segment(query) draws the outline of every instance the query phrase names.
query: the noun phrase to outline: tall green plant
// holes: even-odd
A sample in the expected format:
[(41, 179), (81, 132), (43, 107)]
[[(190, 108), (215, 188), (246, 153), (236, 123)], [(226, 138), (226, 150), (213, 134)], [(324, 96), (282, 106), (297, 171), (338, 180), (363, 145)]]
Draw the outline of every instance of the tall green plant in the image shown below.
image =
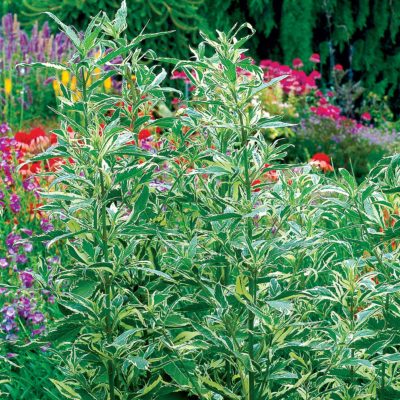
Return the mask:
[[(167, 250), (159, 255), (159, 264), (180, 282), (177, 300), (184, 330), (172, 347), (181, 358), (170, 358), (167, 372), (178, 387), (202, 398), (253, 399), (324, 399), (377, 398), (397, 394), (397, 381), (389, 384), (396, 369), (387, 369), (388, 360), (398, 359), (393, 352), (398, 342), (389, 338), (399, 311), (397, 281), (386, 257), (398, 265), (398, 255), (384, 256), (388, 249), (387, 233), (381, 238), (377, 231), (382, 224), (382, 206), (394, 207), (377, 182), (367, 181), (359, 188), (354, 178), (344, 169), (339, 176), (329, 180), (313, 172), (310, 167), (299, 169), (276, 163), (285, 155), (286, 146), (272, 146), (264, 140), (265, 128), (286, 126), (277, 119), (266, 119), (254, 102), (254, 95), (275, 82), (263, 83), (261, 71), (246, 58), (242, 47), (251, 34), (242, 38), (236, 36), (249, 26), (242, 26), (236, 31), (218, 34), (218, 41), (203, 35), (204, 41), (194, 53), (194, 61), (178, 63), (177, 68), (184, 71), (195, 87), (194, 98), (183, 111), (184, 115), (172, 130), (172, 137), (180, 155), (170, 173), (174, 186), (165, 195), (166, 223), (182, 227), (180, 237), (162, 239)], [(398, 168), (392, 167), (391, 191), (396, 191)], [(394, 294), (392, 300), (384, 301), (388, 291)], [(384, 342), (373, 346), (376, 339)]]
[[(151, 338), (151, 324), (142, 315), (151, 300), (146, 283), (153, 272), (147, 253), (148, 242), (145, 221), (153, 217), (157, 211), (149, 185), (154, 178), (157, 164), (165, 161), (137, 146), (139, 142), (138, 132), (151, 123), (150, 108), (164, 98), (165, 89), (159, 87), (167, 72), (146, 65), (143, 61), (156, 55), (151, 51), (142, 52), (139, 46), (143, 40), (161, 35), (141, 33), (132, 40), (128, 40), (123, 33), (126, 28), (127, 9), (125, 1), (111, 21), (106, 14), (101, 13), (94, 17), (82, 35), (52, 14), (48, 14), (69, 37), (77, 50), (66, 65), (45, 63), (32, 65), (67, 71), (77, 79), (77, 88), (73, 90), (61, 84), (62, 96), (59, 96), (59, 110), (55, 111), (62, 119), (61, 128), (54, 131), (59, 143), (32, 161), (57, 157), (64, 159), (64, 164), (55, 172), (50, 191), (41, 194), (50, 203), (42, 208), (63, 221), (64, 228), (41, 237), (50, 245), (63, 240), (72, 260), (55, 272), (55, 290), (60, 308), (64, 316), (45, 340), (54, 340), (58, 346), (56, 356), (66, 379), (53, 382), (63, 396), (73, 399), (126, 399), (135, 397), (143, 386), (142, 377), (146, 375), (149, 365), (147, 359), (158, 346)], [(100, 94), (99, 89), (105, 80), (117, 75), (122, 78), (122, 94)]]
[[(270, 213), (270, 196), (260, 179), (275, 167), (268, 166), (285, 156), (286, 146), (275, 146), (268, 144), (263, 135), (265, 129), (287, 126), (277, 118), (265, 118), (260, 107), (249, 107), (255, 95), (284, 77), (264, 84), (262, 70), (245, 57), (243, 45), (255, 33), (248, 24), (226, 34), (219, 32), (216, 42), (203, 34), (204, 41), (194, 53), (194, 62), (179, 62), (177, 67), (185, 72), (195, 87), (195, 99), (185, 111), (187, 115), (181, 119), (187, 135), (175, 140), (187, 147), (176, 173), (174, 195), (168, 194), (168, 201), (176, 201), (173, 209), (179, 211), (179, 221), (185, 228), (184, 236), (192, 239), (186, 245), (183, 235), (178, 246), (175, 241), (164, 261), (166, 265), (177, 259), (177, 272), (191, 285), (195, 285), (196, 297), (191, 301), (199, 306), (199, 312), (193, 318), (191, 337), (202, 336), (204, 352), (194, 356), (201, 363), (201, 371), (208, 371), (197, 378), (206, 387), (227, 398), (260, 399), (271, 393), (266, 376), (265, 365), (268, 348), (263, 339), (267, 325), (258, 319), (269, 308), (276, 310), (266, 313), (277, 325), (291, 306), (285, 299), (293, 294), (278, 291), (279, 284), (275, 281), (272, 294), (265, 285), (266, 274), (281, 255), (274, 243), (272, 232), (274, 227), (270, 220), (257, 220), (258, 216)], [(251, 30), (247, 36), (237, 37), (246, 29)], [(283, 396), (286, 390), (274, 392), (274, 396)], [(191, 288), (182, 287), (182, 298)], [(207, 57), (207, 45), (213, 52), (213, 56)], [(270, 360), (273, 365), (280, 361)]]

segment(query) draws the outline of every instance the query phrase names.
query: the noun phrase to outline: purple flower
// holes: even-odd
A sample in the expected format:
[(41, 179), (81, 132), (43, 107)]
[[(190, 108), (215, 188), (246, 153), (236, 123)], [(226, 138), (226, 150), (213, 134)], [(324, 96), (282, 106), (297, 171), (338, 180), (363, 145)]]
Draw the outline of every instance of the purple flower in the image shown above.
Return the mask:
[(9, 342), (13, 342), (17, 341), (18, 338), (16, 334), (12, 333), (13, 334), (7, 334), (6, 336), (6, 340), (11, 341)]
[(24, 228), (20, 230), (28, 236), (32, 236), (33, 232), (33, 231), (29, 229)]
[(15, 329), (16, 327), (17, 329), (17, 326), (15, 322), (13, 321), (8, 321), (6, 322), (2, 325), (2, 328), (8, 333)]
[(19, 276), (25, 288), (29, 288), (32, 287), (34, 279), (31, 273), (27, 271), (23, 271), (19, 273)]
[(44, 314), (39, 311), (37, 311), (30, 315), (29, 318), (34, 324), (39, 324), (43, 322), (44, 320)]
[(24, 190), (28, 191), (32, 191), (38, 187), (32, 179), (27, 179), (23, 181), (23, 186)]
[(54, 226), (50, 223), (48, 219), (43, 219), (40, 221), (40, 225), (43, 231), (46, 233), (54, 230)]
[(9, 253), (12, 254), (17, 254), (20, 246), (21, 236), (17, 234), (10, 233), (7, 237), (6, 240), (6, 244), (8, 248)]
[(11, 130), (8, 124), (4, 122), (0, 124), (0, 134), (4, 134), (3, 135), (7, 133)]
[(29, 253), (33, 250), (33, 246), (31, 242), (27, 241), (23, 243), (23, 247), (24, 251), (28, 252)]
[(47, 260), (48, 263), (51, 264), (56, 264), (60, 262), (60, 258), (57, 256), (52, 256), (54, 257), (49, 257)]
[(27, 319), (32, 313), (32, 309), (34, 306), (29, 298), (23, 296), (19, 299), (18, 308), (18, 315), (23, 318)]
[(14, 194), (12, 194), (10, 198), (10, 208), (12, 212), (16, 214), (17, 213), (21, 210), (20, 199), (18, 195)]
[(45, 329), (45, 326), (41, 326), (40, 328), (32, 330), (32, 336), (36, 336), (42, 334)]
[(3, 313), (4, 318), (7, 320), (12, 320), (14, 319), (16, 314), (15, 309), (14, 307), (10, 306), (5, 306), (2, 311)]
[(16, 258), (16, 262), (19, 264), (25, 264), (28, 260), (26, 255), (24, 254), (18, 254)]
[(0, 268), (4, 269), (8, 267), (9, 263), (8, 263), (6, 258), (0, 258)]
[(14, 353), (8, 353), (7, 352), (6, 357), (10, 359), (10, 358), (14, 358), (18, 356), (18, 354)]

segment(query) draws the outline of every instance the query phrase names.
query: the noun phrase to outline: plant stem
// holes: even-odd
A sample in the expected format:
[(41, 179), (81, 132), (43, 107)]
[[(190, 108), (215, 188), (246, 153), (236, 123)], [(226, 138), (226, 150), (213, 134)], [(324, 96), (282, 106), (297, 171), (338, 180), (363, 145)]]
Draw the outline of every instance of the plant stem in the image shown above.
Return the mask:
[(380, 393), (379, 397), (380, 399), (384, 399), (385, 380), (385, 364), (386, 363), (382, 362), (381, 367), (381, 382)]
[[(108, 244), (106, 206), (106, 195), (102, 165), (100, 164), (99, 169), (100, 179), (101, 197), (100, 201), (101, 205), (101, 214), (100, 225), (102, 240), (101, 246), (102, 244), (104, 262), (109, 263)], [(106, 298), (106, 335), (107, 343), (111, 344), (113, 339), (112, 332), (111, 304), (112, 298), (112, 289), (111, 282), (112, 278), (110, 274), (107, 274), (104, 285), (104, 291)], [(87, 85), (87, 77), (86, 79), (84, 68), (81, 69), (82, 89), (82, 96), (84, 104), (84, 119), (85, 129), (88, 129), (88, 110)], [(108, 360), (107, 363), (108, 376), (110, 400), (115, 400), (115, 370), (112, 360)]]
[[(244, 153), (243, 155), (246, 198), (247, 202), (251, 203), (251, 183), (249, 169), (248, 144), (247, 132), (246, 132), (243, 120), (243, 116), (237, 100), (237, 96), (235, 95), (235, 100), (239, 117), (241, 132), (242, 145)], [(254, 357), (254, 321), (255, 317), (252, 311), (248, 309), (248, 351), (249, 357), (253, 365)], [(249, 387), (248, 394), (248, 400), (256, 400), (255, 379), (255, 375), (253, 371), (248, 371), (248, 383)], [(253, 303), (256, 303), (257, 290), (256, 279), (256, 275), (254, 271), (252, 271), (249, 281), (249, 292), (252, 298)], [(253, 230), (253, 222), (252, 218), (248, 218), (246, 224), (246, 233), (250, 243), (252, 242)]]
[[(101, 212), (102, 240), (104, 261), (109, 262), (108, 246), (107, 239), (107, 225), (106, 214), (105, 191), (104, 178), (103, 173), (100, 169), (100, 178), (102, 203)], [(112, 334), (112, 328), (111, 305), (112, 296), (111, 275), (107, 274), (105, 281), (106, 310), (106, 331), (107, 343), (111, 344), (113, 339)], [(108, 370), (108, 376), (110, 396), (110, 400), (115, 400), (115, 389), (114, 384), (115, 374), (114, 365), (112, 360), (108, 360), (107, 364)]]

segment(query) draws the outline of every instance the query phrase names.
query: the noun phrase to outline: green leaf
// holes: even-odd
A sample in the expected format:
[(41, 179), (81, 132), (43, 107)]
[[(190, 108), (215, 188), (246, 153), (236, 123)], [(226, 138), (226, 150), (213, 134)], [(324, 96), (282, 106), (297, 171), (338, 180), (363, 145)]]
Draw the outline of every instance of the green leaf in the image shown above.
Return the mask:
[(226, 213), (222, 214), (212, 215), (204, 217), (202, 217), (208, 221), (219, 221), (229, 219), (240, 219), (242, 216), (240, 214), (236, 213)]
[(204, 385), (213, 391), (225, 397), (223, 398), (226, 399), (239, 400), (242, 398), (235, 394), (227, 388), (216, 382), (207, 377), (201, 377), (201, 380)]
[(121, 34), (127, 27), (126, 18), (127, 20), (127, 11), (126, 0), (122, 0), (121, 6), (118, 10), (116, 14), (115, 21), (115, 27), (118, 34)]
[(252, 298), (248, 290), (247, 289), (248, 280), (244, 277), (241, 275), (239, 275), (236, 279), (235, 291), (239, 296), (243, 296), (249, 300), (250, 301), (252, 301)]
[(149, 362), (145, 359), (141, 357), (135, 356), (128, 356), (124, 362), (122, 368), (122, 370), (126, 376), (127, 372), (127, 371), (130, 366), (133, 366), (140, 370), (147, 370), (150, 366)]
[(281, 75), (283, 76), (276, 77), (265, 83), (263, 83), (259, 86), (251, 90), (251, 97), (252, 97), (260, 92), (265, 89), (272, 86), (281, 81), (284, 79), (285, 79), (290, 75)]
[(192, 385), (189, 378), (188, 379), (188, 374), (191, 373), (187, 370), (184, 370), (181, 366), (177, 367), (179, 366), (174, 362), (169, 363), (163, 367), (163, 369), (171, 378), (173, 380), (180, 386), (187, 387), (192, 387)]
[(76, 400), (80, 400), (81, 396), (70, 386), (67, 383), (63, 382), (50, 378), (50, 380), (56, 387), (62, 395), (68, 399)]
[(186, 331), (179, 333), (173, 340), (174, 344), (176, 345), (180, 345), (187, 342), (200, 335), (200, 333), (198, 332), (191, 332)]
[(97, 286), (98, 286), (98, 282), (95, 282), (87, 279), (83, 279), (79, 281), (78, 282), (71, 292), (78, 295), (83, 297), (86, 298), (90, 297), (94, 292)]
[(234, 81), (235, 83), (237, 78), (236, 71), (236, 67), (234, 63), (230, 60), (227, 58), (220, 56), (220, 60), (222, 65), (224, 66), (226, 74), (230, 82), (234, 83)]
[(158, 376), (153, 382), (143, 388), (141, 392), (141, 396), (145, 395), (151, 392), (158, 387), (159, 387), (162, 381), (162, 380), (161, 376)]
[(291, 312), (293, 309), (293, 305), (291, 302), (285, 301), (267, 301), (266, 303), (271, 307), (281, 312), (286, 314), (291, 313)]
[(145, 211), (149, 198), (149, 187), (146, 185), (144, 185), (140, 194), (134, 205), (134, 209), (131, 213), (127, 221), (126, 220), (126, 224), (134, 224), (138, 219), (140, 215), (143, 211)]
[(59, 19), (53, 14), (49, 12), (44, 12), (57, 23), (69, 38), (74, 45), (78, 50), (79, 48), (80, 50), (81, 42), (76, 32), (70, 27), (66, 25)]
[(120, 335), (114, 340), (113, 345), (118, 346), (122, 346), (126, 345), (129, 340), (131, 336), (135, 335), (139, 332), (141, 332), (141, 329), (137, 328), (133, 329), (130, 329), (124, 332)]
[(342, 366), (362, 366), (370, 368), (374, 368), (370, 361), (369, 361), (365, 359), (349, 358), (345, 360), (344, 360), (339, 364)]
[(400, 362), (400, 353), (394, 353), (392, 354), (385, 354), (379, 357), (377, 357), (377, 360), (389, 363), (396, 363)]
[(349, 173), (346, 169), (342, 168), (340, 168), (339, 171), (340, 174), (343, 178), (348, 184), (351, 189), (354, 190), (356, 187), (357, 185), (354, 176)]

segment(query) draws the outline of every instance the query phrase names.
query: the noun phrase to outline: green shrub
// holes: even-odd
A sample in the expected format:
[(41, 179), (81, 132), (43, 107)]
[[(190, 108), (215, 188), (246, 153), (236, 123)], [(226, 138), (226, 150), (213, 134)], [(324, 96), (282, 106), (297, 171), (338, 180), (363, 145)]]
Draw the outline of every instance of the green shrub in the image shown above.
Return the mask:
[[(332, 178), (314, 172), (311, 167), (280, 164), (288, 146), (268, 144), (263, 133), (267, 129), (287, 126), (277, 118), (265, 118), (260, 106), (250, 107), (252, 97), (281, 78), (264, 84), (262, 70), (243, 55), (245, 44), (255, 32), (247, 23), (213, 39), (206, 35), (190, 61), (162, 58), (185, 72), (195, 88), (195, 96), (177, 116), (152, 120), (148, 110), (164, 98), (167, 89), (159, 86), (166, 74), (149, 63), (157, 58), (154, 52), (140, 52), (140, 41), (160, 34), (141, 34), (129, 42), (124, 35), (127, 11), (125, 1), (112, 22), (105, 14), (96, 15), (81, 38), (74, 29), (53, 18), (71, 39), (78, 51), (66, 66), (56, 64), (44, 66), (67, 70), (77, 78), (78, 98), (64, 85), (58, 113), (64, 121), (55, 132), (59, 144), (33, 160), (59, 157), (72, 161), (56, 170), (53, 189), (43, 195), (51, 201), (43, 209), (62, 217), (63, 228), (42, 238), (52, 243), (64, 239), (72, 260), (58, 269), (55, 289), (63, 317), (46, 339), (59, 343), (54, 355), (65, 378), (53, 381), (63, 397), (73, 399), (243, 399), (350, 399), (399, 397), (398, 353), (400, 342), (396, 332), (400, 316), (398, 197), (400, 174), (400, 157), (384, 158), (360, 186), (345, 168)], [(98, 94), (96, 84), (86, 85), (93, 69), (101, 69), (99, 83), (114, 73), (123, 77), (121, 96)], [(145, 130), (155, 126), (163, 129), (155, 150), (141, 145)], [(117, 56), (122, 58), (109, 73), (103, 68)], [(92, 56), (94, 47), (100, 48), (100, 56)]]

